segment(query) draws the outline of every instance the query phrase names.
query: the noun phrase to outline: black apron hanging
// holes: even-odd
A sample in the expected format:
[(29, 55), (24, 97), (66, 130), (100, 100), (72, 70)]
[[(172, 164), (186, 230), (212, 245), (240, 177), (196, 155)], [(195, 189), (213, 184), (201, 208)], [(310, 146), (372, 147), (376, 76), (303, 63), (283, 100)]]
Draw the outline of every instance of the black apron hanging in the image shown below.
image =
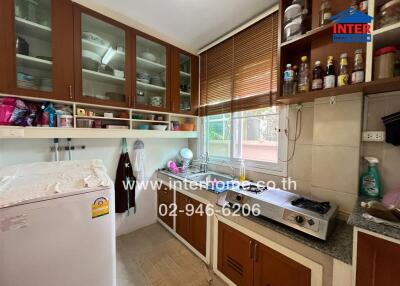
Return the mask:
[(125, 138), (122, 141), (122, 153), (121, 153), (117, 169), (115, 185), (115, 209), (116, 213), (124, 213), (128, 210), (128, 216), (130, 208), (135, 208), (135, 197), (136, 179), (133, 174), (133, 169), (129, 157), (127, 142)]

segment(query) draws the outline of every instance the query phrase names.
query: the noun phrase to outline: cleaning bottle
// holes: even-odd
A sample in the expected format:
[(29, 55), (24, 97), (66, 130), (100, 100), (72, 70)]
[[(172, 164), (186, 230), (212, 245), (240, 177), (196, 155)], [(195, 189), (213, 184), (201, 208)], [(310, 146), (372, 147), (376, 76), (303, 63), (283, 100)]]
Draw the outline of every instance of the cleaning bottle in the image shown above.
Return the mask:
[(378, 158), (368, 157), (363, 158), (368, 161), (368, 171), (361, 176), (360, 185), (360, 194), (368, 196), (377, 198), (381, 198), (383, 193), (383, 188), (380, 175), (378, 170), (377, 165), (379, 162)]
[(242, 182), (246, 180), (245, 169), (245, 165), (244, 160), (241, 160), (240, 163), (239, 181)]

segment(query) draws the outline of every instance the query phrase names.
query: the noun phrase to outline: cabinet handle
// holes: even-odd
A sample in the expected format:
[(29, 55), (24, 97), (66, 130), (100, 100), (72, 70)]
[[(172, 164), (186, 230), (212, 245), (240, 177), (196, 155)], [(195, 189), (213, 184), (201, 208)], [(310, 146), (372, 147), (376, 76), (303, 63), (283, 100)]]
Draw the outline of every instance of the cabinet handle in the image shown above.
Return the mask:
[(255, 262), (258, 262), (258, 247), (259, 247), (258, 243), (255, 243), (254, 252), (254, 258)]
[(251, 239), (249, 242), (249, 258), (252, 259), (253, 259), (253, 242)]
[(69, 85), (69, 98), (72, 99), (73, 99), (72, 89), (72, 85)]

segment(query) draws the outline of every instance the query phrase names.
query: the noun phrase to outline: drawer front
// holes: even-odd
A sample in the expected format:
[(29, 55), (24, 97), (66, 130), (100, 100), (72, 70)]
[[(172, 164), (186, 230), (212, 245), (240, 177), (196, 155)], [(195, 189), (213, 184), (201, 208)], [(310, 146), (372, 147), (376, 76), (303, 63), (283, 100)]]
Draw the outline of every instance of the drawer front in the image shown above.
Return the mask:
[(158, 217), (166, 224), (171, 228), (173, 228), (173, 216), (171, 216), (171, 212), (172, 212), (174, 208), (173, 203), (174, 205), (174, 192), (166, 186), (165, 185), (161, 185), (157, 192), (157, 197)]

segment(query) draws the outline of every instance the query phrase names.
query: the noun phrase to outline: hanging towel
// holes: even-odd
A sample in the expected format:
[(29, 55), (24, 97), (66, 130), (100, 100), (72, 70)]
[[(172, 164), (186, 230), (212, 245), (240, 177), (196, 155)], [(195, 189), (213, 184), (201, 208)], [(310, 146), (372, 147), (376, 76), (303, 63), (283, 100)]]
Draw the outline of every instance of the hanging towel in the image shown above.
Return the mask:
[(134, 144), (134, 163), (133, 167), (134, 175), (136, 176), (137, 180), (142, 182), (145, 181), (145, 153), (144, 145), (143, 141), (139, 140), (136, 140)]
[(117, 169), (115, 187), (115, 209), (116, 213), (124, 213), (128, 210), (128, 216), (130, 208), (136, 208), (135, 199), (136, 179), (133, 174), (133, 169), (129, 157), (127, 142), (125, 138), (122, 141), (122, 150), (119, 161)]

